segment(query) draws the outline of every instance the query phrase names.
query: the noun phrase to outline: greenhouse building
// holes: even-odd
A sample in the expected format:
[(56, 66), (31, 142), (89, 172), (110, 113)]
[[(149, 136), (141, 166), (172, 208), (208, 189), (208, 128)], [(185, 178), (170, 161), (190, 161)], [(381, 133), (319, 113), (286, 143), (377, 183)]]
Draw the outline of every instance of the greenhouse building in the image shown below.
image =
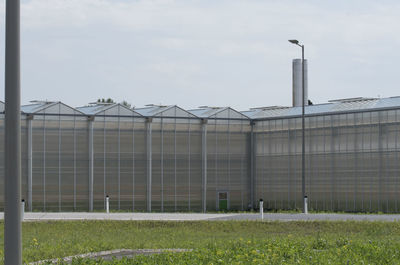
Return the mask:
[[(257, 207), (257, 201), (262, 198), (266, 209), (275, 210), (286, 209), (302, 209), (302, 189), (301, 162), (302, 144), (301, 107), (274, 107), (256, 108), (241, 112), (228, 107), (202, 107), (188, 111), (177, 106), (150, 105), (143, 108), (128, 108), (120, 104), (107, 104), (95, 103), (82, 107), (74, 108), (60, 102), (36, 101), (21, 107), (22, 167), (22, 195), (28, 211), (100, 211), (105, 209), (105, 198), (109, 195), (110, 209), (140, 212), (198, 212), (230, 210), (247, 210)], [(307, 105), (305, 109), (305, 167), (306, 193), (309, 199), (309, 209), (327, 211), (398, 212), (400, 208), (400, 165), (399, 161), (400, 143), (400, 97), (386, 98), (355, 98), (331, 101), (325, 104)], [(0, 102), (0, 193), (4, 188), (4, 103)]]

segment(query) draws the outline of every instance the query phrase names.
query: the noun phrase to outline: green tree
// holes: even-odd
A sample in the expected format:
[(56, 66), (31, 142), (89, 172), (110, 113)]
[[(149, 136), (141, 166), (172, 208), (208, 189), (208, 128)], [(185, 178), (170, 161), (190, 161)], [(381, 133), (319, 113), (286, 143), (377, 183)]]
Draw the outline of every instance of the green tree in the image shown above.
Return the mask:
[[(106, 98), (108, 99), (102, 98), (100, 98), (96, 101), (99, 103), (109, 103), (107, 104), (117, 103), (111, 98)], [(127, 102), (129, 101), (123, 100), (120, 104), (128, 108), (132, 108), (132, 107), (131, 103)]]
[(110, 98), (104, 99), (106, 98), (101, 98), (100, 100), (100, 97), (97, 101), (97, 102), (102, 103), (114, 103), (116, 102), (112, 99)]
[(125, 100), (124, 99), (121, 103), (121, 105), (126, 106), (124, 107), (130, 108), (133, 106)]

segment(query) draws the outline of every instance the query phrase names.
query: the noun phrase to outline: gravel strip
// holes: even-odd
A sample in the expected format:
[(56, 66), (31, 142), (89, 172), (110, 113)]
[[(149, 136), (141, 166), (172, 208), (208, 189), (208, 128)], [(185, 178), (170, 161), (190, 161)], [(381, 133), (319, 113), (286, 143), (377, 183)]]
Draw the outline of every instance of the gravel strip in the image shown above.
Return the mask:
[(100, 258), (104, 260), (112, 260), (114, 257), (118, 259), (125, 258), (123, 257), (131, 258), (136, 255), (148, 255), (159, 254), (167, 252), (174, 253), (189, 252), (193, 249), (133, 249), (118, 249), (116, 250), (104, 251), (98, 252), (94, 252), (83, 254), (65, 257), (60, 259), (53, 259), (45, 260), (29, 263), (31, 265), (37, 265), (49, 263), (57, 264), (60, 260), (69, 263), (71, 263), (74, 258), (83, 258), (98, 259)]

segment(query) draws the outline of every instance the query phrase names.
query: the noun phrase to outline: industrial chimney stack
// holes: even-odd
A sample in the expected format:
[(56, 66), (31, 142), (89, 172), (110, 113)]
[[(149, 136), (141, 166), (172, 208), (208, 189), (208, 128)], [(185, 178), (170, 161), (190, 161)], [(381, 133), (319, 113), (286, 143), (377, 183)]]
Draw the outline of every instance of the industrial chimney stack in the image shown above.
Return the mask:
[[(292, 77), (292, 93), (293, 107), (301, 107), (302, 105), (302, 60), (300, 59), (293, 59), (292, 66), (292, 72), (293, 70)], [(307, 60), (305, 60), (304, 64), (304, 73), (305, 71), (304, 79), (305, 77), (304, 84), (304, 88), (305, 92), (304, 99), (304, 105), (308, 106), (308, 67)]]

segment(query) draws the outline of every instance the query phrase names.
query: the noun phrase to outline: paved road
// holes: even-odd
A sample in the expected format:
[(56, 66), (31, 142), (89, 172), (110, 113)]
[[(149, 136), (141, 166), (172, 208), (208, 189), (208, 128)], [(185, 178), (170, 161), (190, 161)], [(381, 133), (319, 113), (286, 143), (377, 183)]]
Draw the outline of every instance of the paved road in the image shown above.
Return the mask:
[[(207, 220), (211, 220), (217, 218), (233, 217), (236, 214), (213, 214), (191, 213), (108, 213), (100, 213), (78, 212), (51, 212), (53, 213), (45, 212), (26, 212), (24, 215), (24, 221), (36, 221), (59, 220), (148, 220), (177, 221), (186, 221)], [(3, 219), (3, 213), (0, 213), (0, 219)]]
[[(225, 214), (210, 213), (206, 214), (198, 213), (109, 213), (87, 213), (83, 212), (63, 213), (45, 213), (36, 212), (32, 213), (25, 213), (24, 218), (25, 221), (37, 221), (60, 220), (137, 220), (170, 221), (193, 221), (206, 220), (213, 221), (236, 220), (260, 220), (260, 214), (250, 214), (243, 213), (237, 214), (233, 213)], [(363, 215), (365, 214), (297, 214), (275, 213), (266, 213), (264, 216), (264, 221), (315, 221), (319, 220), (342, 221), (350, 220), (357, 221), (400, 221), (400, 214), (387, 215), (381, 214), (377, 215), (371, 214)], [(0, 219), (3, 219), (3, 213), (0, 213)]]

